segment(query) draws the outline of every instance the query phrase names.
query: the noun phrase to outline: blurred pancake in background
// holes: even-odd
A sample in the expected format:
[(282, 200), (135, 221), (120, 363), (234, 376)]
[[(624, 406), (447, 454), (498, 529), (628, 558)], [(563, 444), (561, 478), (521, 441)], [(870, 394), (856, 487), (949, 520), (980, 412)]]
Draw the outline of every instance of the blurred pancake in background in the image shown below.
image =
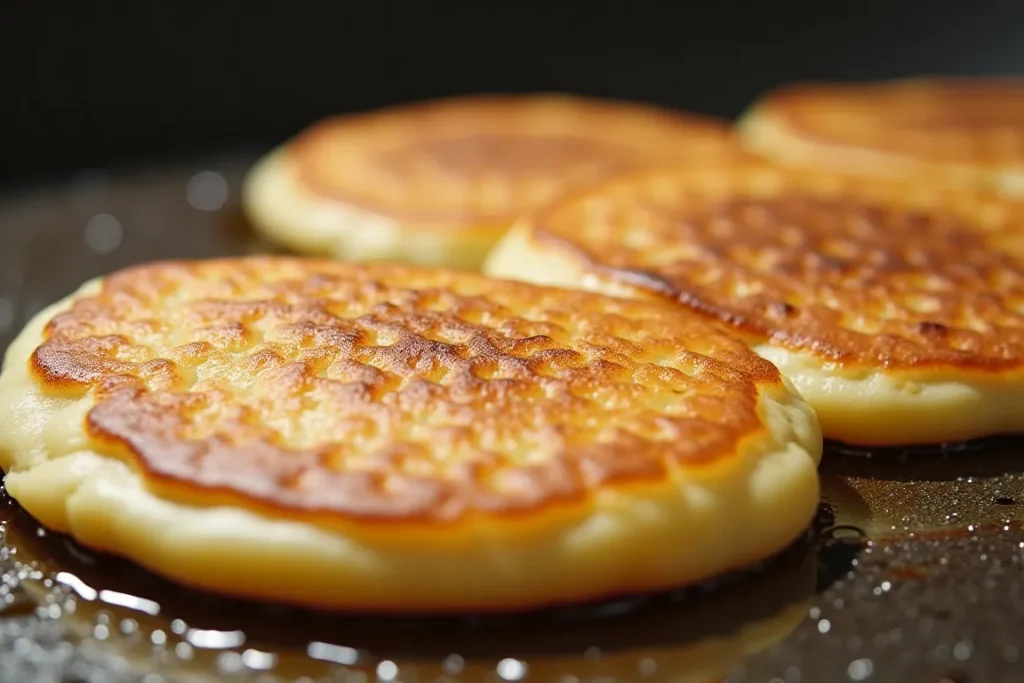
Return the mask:
[(876, 176), (917, 176), (937, 182), (990, 189), (1024, 197), (1024, 78), (925, 78), (889, 82), (837, 84), (812, 83), (788, 85), (763, 95), (742, 118), (737, 128), (739, 141), (747, 149), (777, 163)]
[(350, 260), (395, 260), (423, 264), (476, 268), (513, 220), (567, 190), (637, 166), (697, 162), (735, 152), (727, 122), (643, 104), (553, 94), (469, 96), (396, 106), (372, 112), (332, 117), (318, 122), (261, 160), (248, 176), (242, 201), (255, 230), (290, 249)]
[(1024, 429), (1024, 216), (1024, 204), (996, 195), (939, 186), (792, 169), (748, 161), (710, 167), (646, 172), (617, 179), (554, 204), (514, 227), (490, 255), (484, 271), (491, 275), (630, 296), (669, 298), (729, 325), (762, 355), (777, 365), (816, 410), (826, 437), (862, 446), (956, 441)]

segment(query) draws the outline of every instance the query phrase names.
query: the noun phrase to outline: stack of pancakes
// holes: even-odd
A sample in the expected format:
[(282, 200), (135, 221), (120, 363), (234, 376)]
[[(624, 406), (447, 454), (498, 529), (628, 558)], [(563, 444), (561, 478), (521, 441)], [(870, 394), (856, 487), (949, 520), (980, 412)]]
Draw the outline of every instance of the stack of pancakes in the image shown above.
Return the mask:
[(799, 538), (816, 512), (822, 437), (860, 446), (935, 443), (1024, 430), (1024, 203), (1024, 83), (1020, 82), (933, 80), (875, 85), (811, 85), (778, 90), (759, 101), (738, 125), (643, 105), (555, 95), (467, 97), (334, 118), (320, 122), (258, 162), (246, 182), (244, 202), (253, 223), (265, 236), (308, 255), (144, 264), (93, 282), (38, 315), (8, 350), (0, 383), (0, 459), (9, 493), (45, 525), (182, 582), (223, 593), (330, 608), (407, 612), (508, 611), (678, 587), (758, 563)]

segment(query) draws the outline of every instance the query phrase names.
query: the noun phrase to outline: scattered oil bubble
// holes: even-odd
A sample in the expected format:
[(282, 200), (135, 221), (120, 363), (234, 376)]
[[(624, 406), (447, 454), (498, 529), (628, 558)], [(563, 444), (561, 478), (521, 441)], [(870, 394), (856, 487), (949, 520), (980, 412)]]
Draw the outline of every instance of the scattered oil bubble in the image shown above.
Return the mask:
[(452, 654), (445, 658), (442, 666), (443, 670), (446, 674), (455, 675), (460, 673), (463, 669), (465, 665), (465, 661), (459, 654)]
[(873, 672), (873, 662), (869, 659), (857, 659), (849, 664), (847, 671), (850, 680), (859, 682), (868, 680), (871, 676)]
[(119, 220), (109, 213), (101, 213), (93, 216), (85, 226), (84, 235), (84, 241), (89, 248), (100, 254), (107, 254), (116, 250), (121, 244), (123, 237), (123, 228)]
[(379, 681), (393, 681), (397, 678), (398, 672), (398, 667), (394, 662), (387, 660), (380, 662), (376, 668), (376, 674)]
[(307, 648), (307, 653), (309, 657), (313, 659), (345, 665), (349, 665), (356, 664), (359, 659), (359, 654), (357, 650), (352, 648), (338, 645), (321, 642), (310, 642)]
[(239, 630), (233, 631), (221, 631), (209, 629), (190, 629), (184, 634), (187, 641), (194, 647), (204, 649), (223, 649), (237, 647), (245, 643), (246, 639), (245, 633)]
[(511, 658), (507, 658), (500, 661), (496, 667), (496, 671), (500, 678), (506, 681), (518, 681), (522, 679), (526, 676), (528, 669), (527, 665), (523, 662), (519, 660)]
[(228, 200), (229, 188), (227, 181), (222, 174), (212, 171), (202, 171), (191, 177), (186, 184), (186, 199), (190, 206), (201, 211), (217, 211), (224, 207)]

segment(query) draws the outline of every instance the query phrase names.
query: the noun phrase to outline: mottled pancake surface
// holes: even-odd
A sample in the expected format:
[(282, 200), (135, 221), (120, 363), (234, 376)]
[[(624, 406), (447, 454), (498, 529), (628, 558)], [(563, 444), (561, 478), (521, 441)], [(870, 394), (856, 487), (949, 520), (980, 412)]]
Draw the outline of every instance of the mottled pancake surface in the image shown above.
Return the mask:
[(254, 228), (275, 242), (302, 253), (326, 255), (350, 261), (388, 261), (476, 269), (514, 220), (566, 191), (595, 182), (617, 173), (651, 165), (694, 163), (741, 155), (727, 122), (643, 104), (555, 94), (467, 96), (401, 105), (365, 113), (341, 115), (321, 120), (260, 159), (248, 175), (243, 190), (243, 204)]
[(46, 340), (31, 357), (38, 380), (52, 392), (82, 392), (94, 386), (98, 403), (87, 416), (91, 435), (109, 448), (127, 447), (146, 474), (188, 486), (229, 491), (282, 508), (375, 518), (457, 518), (468, 512), (520, 511), (559, 501), (577, 501), (602, 486), (634, 480), (664, 481), (679, 467), (702, 467), (733, 456), (740, 440), (759, 432), (757, 383), (778, 384), (777, 370), (733, 339), (668, 307), (491, 281), (475, 276), (387, 267), (365, 270), (325, 262), (255, 261), (143, 266), (112, 276), (96, 294), (79, 300), (47, 325)]
[(923, 171), (954, 172), (950, 178), (986, 184), (985, 173), (1024, 173), (1024, 79), (1003, 78), (957, 79), (946, 78), (851, 84), (802, 84), (784, 87), (765, 95), (741, 121), (740, 138), (753, 149), (777, 160), (876, 173)]
[(636, 301), (496, 280), (464, 272), (272, 257), (141, 265), (93, 282), (37, 315), (9, 348), (0, 378), (0, 456), (7, 492), (42, 523), (89, 546), (126, 556), (176, 580), (225, 593), (325, 607), (394, 611), (513, 610), (679, 586), (763, 560), (798, 538), (816, 512), (821, 434), (813, 412), (771, 365), (715, 324), (670, 303)]
[(315, 124), (290, 144), (289, 154), (301, 183), (311, 192), (406, 220), (447, 221), (452, 227), (516, 219), (522, 211), (534, 208), (568, 187), (640, 165), (725, 153), (732, 148), (727, 126), (717, 120), (644, 105), (556, 95), (463, 97), (401, 106), (365, 114), (335, 117)]
[[(552, 206), (519, 227), (494, 253), (487, 269), (497, 275), (669, 298), (732, 325), (752, 344), (799, 353), (827, 373), (852, 375), (875, 372), (919, 379), (969, 375), (1004, 384), (1018, 382), (1024, 363), (1024, 266), (1020, 260), (1024, 206), (997, 196), (914, 184), (783, 169), (747, 162), (709, 168), (651, 172), (620, 179)], [(796, 379), (797, 386), (813, 405), (815, 392)], [(530, 271), (530, 262), (539, 262), (550, 276)], [(560, 264), (538, 260), (545, 254), (562, 259)], [(523, 246), (534, 251), (534, 258), (521, 257)]]

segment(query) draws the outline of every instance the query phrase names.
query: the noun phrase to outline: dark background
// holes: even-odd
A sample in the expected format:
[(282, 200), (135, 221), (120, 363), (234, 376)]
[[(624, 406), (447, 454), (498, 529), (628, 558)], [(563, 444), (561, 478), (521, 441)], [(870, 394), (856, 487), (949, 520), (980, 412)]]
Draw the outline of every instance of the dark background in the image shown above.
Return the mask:
[(760, 91), (782, 82), (800, 79), (868, 79), (930, 73), (1024, 73), (1024, 1), (755, 2), (539, 2), (296, 1), (255, 3), (194, 1), (119, 2), (0, 0), (0, 123), (4, 139), (0, 159), (0, 186), (59, 176), (71, 170), (243, 148), (261, 150), (322, 115), (431, 96), (478, 91), (562, 90), (648, 100), (733, 117)]

